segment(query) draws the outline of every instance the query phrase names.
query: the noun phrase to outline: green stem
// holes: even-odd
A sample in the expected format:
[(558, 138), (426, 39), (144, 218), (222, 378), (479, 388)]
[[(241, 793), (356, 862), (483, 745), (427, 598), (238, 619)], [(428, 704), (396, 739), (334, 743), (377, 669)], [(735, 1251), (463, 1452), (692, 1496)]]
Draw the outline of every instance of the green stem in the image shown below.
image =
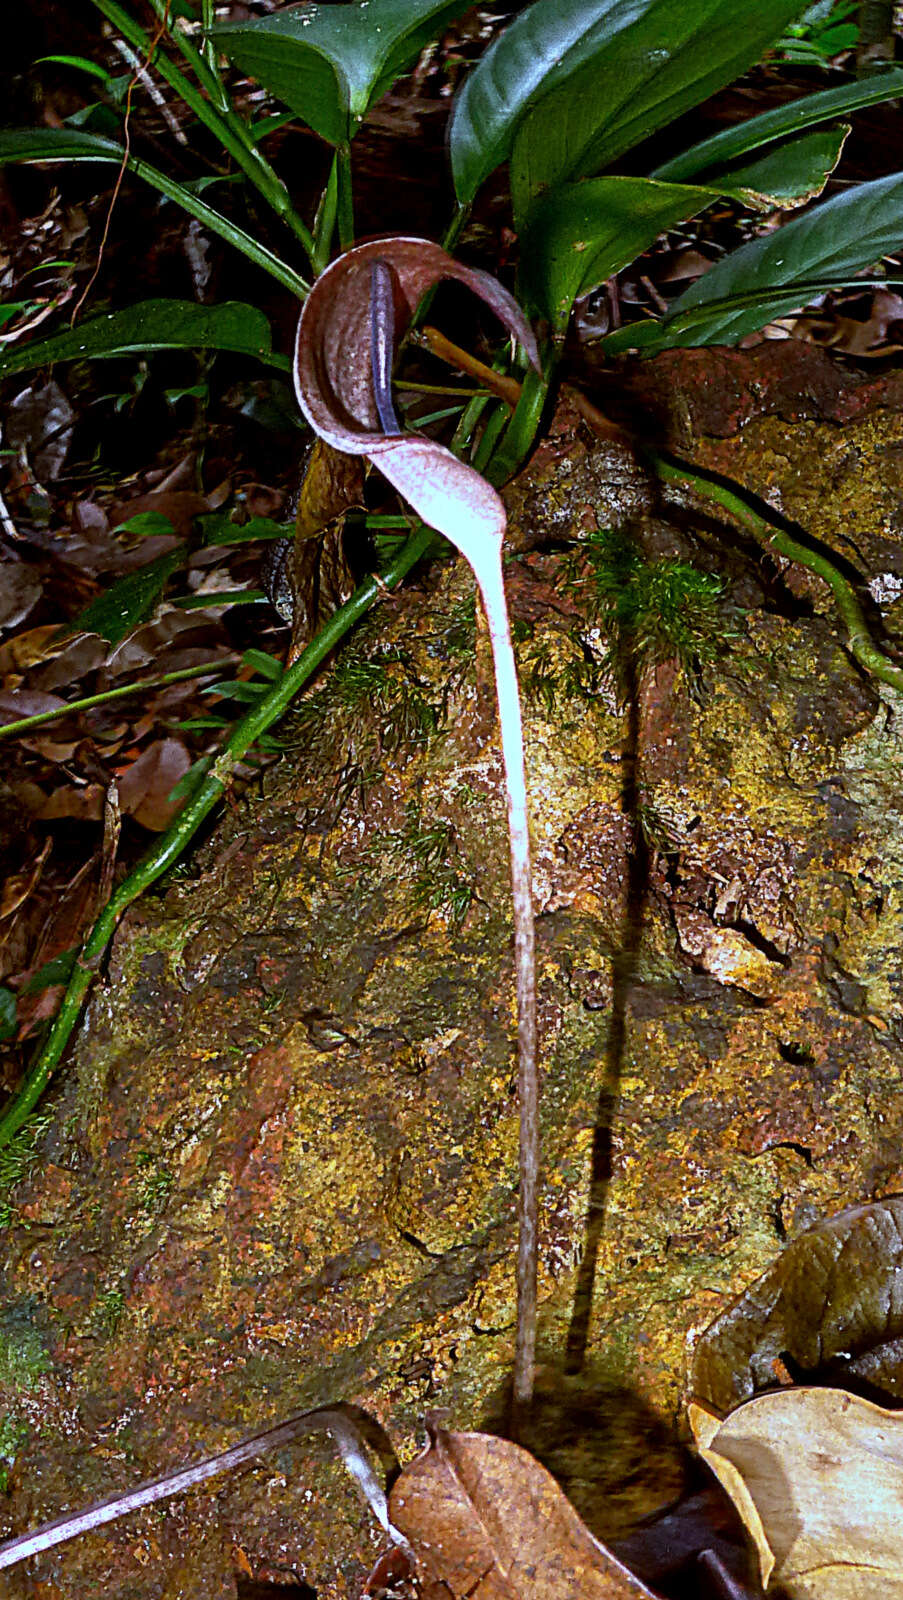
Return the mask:
[[(228, 103), (222, 104), (224, 91), (217, 75), (211, 71), (203, 57), (181, 30), (173, 30), (170, 36), (193, 68), (210, 99), (158, 48), (151, 54), (151, 40), (143, 28), (114, 0), (93, 0), (93, 4), (136, 50), (156, 68), (160, 75), (213, 134), (300, 242), (311, 261), (314, 253), (312, 237), (293, 207), (284, 184), (254, 143), (245, 124)], [(162, 0), (150, 0), (159, 18), (163, 16)]]
[(230, 101), (220, 76), (215, 45), (209, 35), (215, 24), (215, 0), (201, 0), (201, 22), (204, 35), (202, 54), (205, 65), (216, 85), (217, 91), (215, 102), (219, 111), (229, 114), (232, 109)]
[(223, 662), (219, 661), (212, 665), (190, 667), (161, 677), (138, 680), (127, 685), (69, 702), (55, 709), (0, 725), (0, 740), (22, 733), (60, 718), (140, 692), (160, 688), (176, 682), (217, 674)]
[(350, 144), (346, 143), (337, 147), (336, 156), (337, 196), (337, 219), (340, 253), (350, 249), (354, 242), (354, 228), (352, 174)]
[(112, 935), (124, 909), (178, 860), (202, 822), (218, 803), (236, 767), (252, 744), (282, 715), (295, 694), (348, 631), (380, 597), (385, 588), (394, 588), (424, 555), (435, 537), (433, 530), (420, 525), (378, 580), (369, 577), (338, 611), (263, 699), (237, 724), (205, 779), (168, 829), (114, 893), (94, 925), (82, 949), (59, 1010), (44, 1045), (0, 1120), (0, 1148), (4, 1147), (22, 1125), (42, 1095), (70, 1037)]
[(470, 205), (459, 205), (456, 210), (450, 223), (441, 241), (441, 247), (451, 254), (469, 217), (471, 209)]
[(898, 690), (903, 690), (903, 667), (897, 666), (877, 648), (870, 636), (862, 608), (850, 583), (827, 556), (802, 543), (772, 518), (755, 510), (742, 496), (725, 485), (682, 464), (673, 462), (653, 451), (645, 451), (647, 458), (662, 479), (687, 483), (699, 492), (720, 505), (751, 531), (759, 542), (813, 572), (829, 586), (839, 613), (848, 631), (850, 651), (856, 661), (872, 676)]

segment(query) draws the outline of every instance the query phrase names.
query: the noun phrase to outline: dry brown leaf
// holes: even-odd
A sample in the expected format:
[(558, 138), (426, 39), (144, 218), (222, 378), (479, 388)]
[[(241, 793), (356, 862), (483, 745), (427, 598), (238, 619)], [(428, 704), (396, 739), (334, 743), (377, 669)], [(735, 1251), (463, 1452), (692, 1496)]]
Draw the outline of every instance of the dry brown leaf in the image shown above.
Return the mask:
[[(167, 518), (180, 538), (188, 538), (194, 517), (211, 510), (208, 497), (192, 491), (169, 490), (163, 492), (155, 491), (118, 503), (110, 509), (108, 514), (110, 525), (114, 533), (137, 515), (156, 514)], [(133, 538), (136, 545), (142, 552), (150, 548), (147, 536), (134, 534)]]
[(51, 821), (67, 817), (85, 821), (99, 821), (103, 814), (104, 789), (101, 784), (93, 783), (79, 787), (69, 784), (60, 786), (50, 793), (38, 814), (40, 821)]
[(734, 1502), (757, 1548), (763, 1587), (774, 1579), (793, 1600), (903, 1600), (903, 1415), (890, 1412), (845, 1391), (823, 1388), (794, 1388), (759, 1396), (733, 1411), (724, 1423), (700, 1405), (691, 1407), (691, 1421), (702, 1455)]
[(7, 918), (23, 905), (38, 883), (51, 848), (52, 840), (48, 837), (36, 859), (23, 871), (9, 876), (4, 883), (0, 897), (0, 920)]
[(549, 1473), (523, 1449), (507, 1441), (481, 1433), (451, 1433), (435, 1427), (427, 1447), (399, 1476), (388, 1499), (392, 1524), (409, 1540), (417, 1560), (425, 1596), (441, 1600), (554, 1600), (635, 1600), (652, 1595), (589, 1531)]
[(5, 628), (16, 626), (25, 619), (42, 595), (43, 583), (34, 570), (26, 564), (7, 559), (0, 566), (0, 627)]
[(849, 1208), (805, 1231), (784, 1250), (779, 1259), (704, 1331), (694, 1353), (691, 1387), (694, 1395), (722, 1415), (759, 1390), (775, 1387), (775, 1360), (788, 1363), (797, 1377), (815, 1372), (839, 1385), (849, 1376), (861, 1379), (899, 1399), (903, 1392), (903, 1196), (892, 1196), (872, 1203)]
[(0, 725), (63, 708), (66, 702), (57, 696), (29, 689), (0, 690)]
[(119, 775), (119, 795), (121, 812), (132, 816), (143, 826), (154, 831), (163, 831), (183, 804), (182, 800), (171, 801), (171, 792), (191, 766), (191, 756), (181, 740), (170, 737), (154, 742), (127, 768)]
[(9, 639), (0, 649), (0, 675), (25, 671), (39, 662), (48, 660), (60, 653), (67, 645), (69, 637), (62, 623), (52, 623), (35, 628)]
[(36, 670), (30, 680), (34, 688), (51, 692), (61, 686), (71, 687), (83, 677), (99, 668), (103, 663), (110, 647), (107, 641), (97, 634), (82, 632), (69, 636), (62, 650), (55, 654), (54, 659)]

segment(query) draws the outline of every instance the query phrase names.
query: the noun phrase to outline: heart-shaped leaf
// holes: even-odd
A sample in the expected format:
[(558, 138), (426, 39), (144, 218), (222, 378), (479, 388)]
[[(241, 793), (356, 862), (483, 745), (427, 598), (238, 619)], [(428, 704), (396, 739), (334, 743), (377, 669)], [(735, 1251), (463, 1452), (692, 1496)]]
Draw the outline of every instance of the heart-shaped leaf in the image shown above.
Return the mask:
[(326, 140), (335, 145), (347, 143), (368, 109), (453, 18), (468, 8), (468, 0), (359, 0), (355, 3), (325, 5), (309, 4), (287, 7), (272, 16), (250, 22), (222, 26), (212, 30), (217, 46), (249, 76), (258, 80)]
[(58, 361), (123, 357), (167, 349), (212, 349), (251, 355), (272, 364), (271, 337), (268, 320), (256, 307), (240, 302), (226, 302), (212, 307), (173, 299), (155, 299), (137, 303), (125, 310), (96, 317), (64, 332), (11, 349), (0, 357), (0, 377)]
[[(847, 190), (781, 228), (741, 247), (718, 263), (674, 302), (655, 332), (643, 337), (643, 350), (715, 344), (731, 344), (775, 317), (798, 310), (824, 284), (843, 284), (903, 244), (903, 174), (897, 173)], [(631, 329), (626, 328), (605, 340), (608, 352), (631, 346)]]
[(430, 1429), (430, 1445), (399, 1475), (388, 1499), (391, 1522), (410, 1542), (428, 1593), (454, 1600), (527, 1600), (640, 1600), (653, 1600), (652, 1593), (592, 1535), (546, 1469), (518, 1445), (489, 1435)]

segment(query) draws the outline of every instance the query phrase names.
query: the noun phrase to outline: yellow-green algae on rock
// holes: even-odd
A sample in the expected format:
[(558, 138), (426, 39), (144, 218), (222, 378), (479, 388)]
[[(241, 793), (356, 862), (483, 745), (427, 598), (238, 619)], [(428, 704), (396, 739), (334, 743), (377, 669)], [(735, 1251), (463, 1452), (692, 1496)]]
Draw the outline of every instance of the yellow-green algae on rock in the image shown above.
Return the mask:
[[(0, 1516), (11, 1532), (225, 1445), (293, 1411), (346, 1399), (368, 1408), (410, 1456), (426, 1409), (446, 1407), (459, 1428), (487, 1426), (502, 1414), (513, 1341), (513, 1260), (517, 1138), (507, 848), (487, 656), (466, 572), (448, 563), (373, 619), (347, 648), (381, 667), (364, 702), (322, 689), (298, 713), (296, 749), (219, 826), (187, 875), (127, 917), (55, 1102), (43, 1167), (15, 1192), (16, 1215), (0, 1246), (1, 1323), (42, 1353), (28, 1373), (0, 1360), (0, 1392), (21, 1439)], [(660, 502), (640, 471), (561, 428), (513, 490), (509, 590), (524, 677), (542, 660), (526, 719), (533, 806), (543, 1078), (541, 1358), (534, 1444), (599, 1534), (612, 1539), (680, 1491), (684, 1464), (681, 1412), (690, 1340), (811, 1218), (902, 1185), (899, 1056), (903, 1019), (897, 908), (903, 888), (897, 704), (862, 679), (816, 581), (776, 567), (689, 497)], [(253, 1470), (61, 1549), (35, 1566), (61, 1600), (233, 1596), (236, 1572), (303, 1580), (324, 1595), (354, 1595), (379, 1543), (348, 1479), (322, 1448), (302, 1444)], [(602, 648), (561, 547), (620, 517), (650, 561), (680, 556), (724, 577), (723, 650), (692, 698), (683, 675), (664, 664), (619, 706), (608, 682), (570, 673), (573, 652)], [(857, 549), (874, 572), (903, 573), (881, 412), (849, 440), (835, 426), (756, 423), (731, 442), (696, 441), (696, 457), (771, 495), (839, 549), (853, 515), (837, 466), (852, 459), (863, 499)], [(33, 1595), (32, 1575), (12, 1571), (7, 1593)]]

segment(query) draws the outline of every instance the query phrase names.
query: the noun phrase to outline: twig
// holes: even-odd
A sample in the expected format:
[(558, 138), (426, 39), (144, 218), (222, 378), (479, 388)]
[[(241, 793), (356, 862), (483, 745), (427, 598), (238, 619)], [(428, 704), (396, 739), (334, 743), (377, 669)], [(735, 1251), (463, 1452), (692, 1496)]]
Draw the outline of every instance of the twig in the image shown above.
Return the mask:
[(137, 680), (127, 685), (69, 702), (57, 708), (0, 725), (0, 739), (21, 734), (51, 721), (140, 692), (164, 687), (173, 683), (215, 674), (234, 658), (221, 658), (213, 663), (179, 670), (161, 677)]
[(80, 312), (100, 272), (114, 213), (123, 181), (130, 164), (131, 152), (131, 118), (133, 89), (153, 57), (167, 25), (170, 0), (166, 0), (164, 16), (159, 22), (150, 44), (143, 64), (136, 59), (132, 76), (128, 84), (123, 123), (123, 156), (116, 178), (106, 215), (94, 269), (75, 305), (69, 325), (73, 328)]
[(327, 1432), (333, 1439), (348, 1471), (353, 1475), (383, 1529), (396, 1543), (407, 1543), (390, 1522), (386, 1497), (367, 1457), (363, 1436), (355, 1421), (351, 1407), (335, 1406), (298, 1414), (277, 1425), (249, 1437), (233, 1447), (152, 1480), (147, 1480), (130, 1490), (93, 1503), (80, 1512), (62, 1516), (0, 1546), (0, 1570), (16, 1564), (85, 1532), (89, 1532), (139, 1509), (188, 1490), (223, 1472), (231, 1471), (262, 1454), (278, 1449), (305, 1435)]
[(135, 80), (140, 84), (158, 109), (177, 142), (184, 146), (188, 146), (188, 138), (147, 69), (147, 65), (143, 65), (135, 51), (122, 38), (114, 37), (112, 42), (115, 49), (134, 73)]

